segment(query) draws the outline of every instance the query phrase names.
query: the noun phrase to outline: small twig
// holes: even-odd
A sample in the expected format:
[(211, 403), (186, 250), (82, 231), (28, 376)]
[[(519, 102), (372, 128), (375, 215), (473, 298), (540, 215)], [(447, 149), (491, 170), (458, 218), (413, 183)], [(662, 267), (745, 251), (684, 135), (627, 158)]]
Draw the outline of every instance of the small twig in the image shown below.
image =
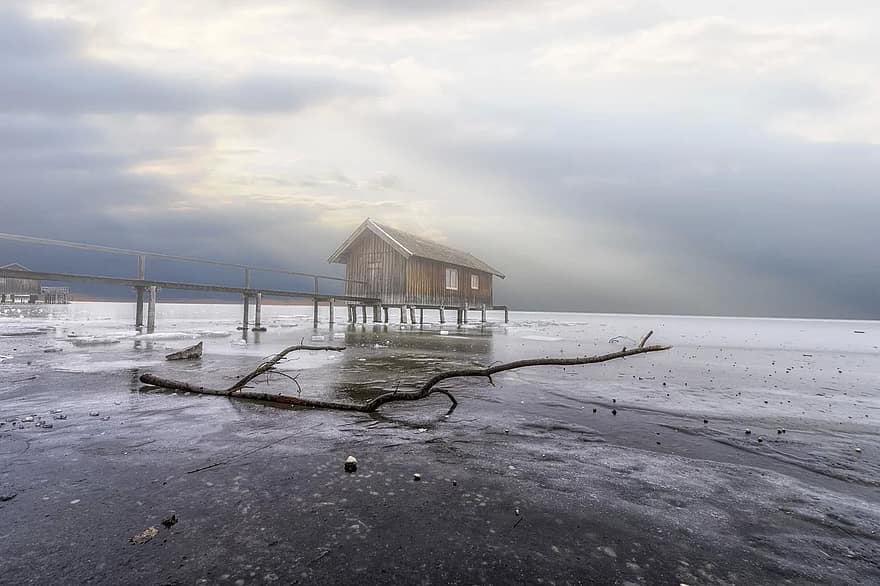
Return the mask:
[(639, 344), (639, 348), (643, 348), (648, 339), (650, 338), (653, 333), (653, 330), (650, 330), (640, 339)]
[(297, 373), (294, 377), (282, 371), (276, 369), (272, 369), (271, 373), (272, 372), (278, 374), (287, 378), (295, 383), (297, 387), (299, 393), (301, 394), (302, 388), (298, 382), (298, 376), (302, 373)]

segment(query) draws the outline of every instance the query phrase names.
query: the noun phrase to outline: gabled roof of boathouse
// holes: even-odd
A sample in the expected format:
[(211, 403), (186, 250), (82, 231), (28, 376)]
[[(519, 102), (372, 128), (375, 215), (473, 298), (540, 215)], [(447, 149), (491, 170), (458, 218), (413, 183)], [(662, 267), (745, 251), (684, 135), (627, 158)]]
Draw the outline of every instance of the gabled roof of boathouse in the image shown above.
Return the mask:
[(505, 275), (487, 263), (466, 252), (398, 229), (384, 224), (380, 224), (368, 217), (331, 256), (328, 261), (332, 263), (343, 263), (345, 256), (349, 249), (362, 234), (368, 230), (386, 242), (394, 249), (406, 258), (414, 256), (468, 268), (492, 274), (503, 279)]
[(21, 271), (27, 271), (32, 272), (30, 269), (18, 263), (11, 263), (6, 265), (0, 266), (0, 269), (16, 270)]

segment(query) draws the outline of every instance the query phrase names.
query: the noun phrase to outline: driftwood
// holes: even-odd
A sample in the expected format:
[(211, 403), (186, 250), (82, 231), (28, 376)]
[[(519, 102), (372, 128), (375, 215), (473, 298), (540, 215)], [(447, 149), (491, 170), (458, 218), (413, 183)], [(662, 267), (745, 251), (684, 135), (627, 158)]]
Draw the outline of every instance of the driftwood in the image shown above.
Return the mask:
[(640, 341), (638, 347), (600, 355), (570, 358), (540, 358), (520, 360), (486, 367), (444, 371), (432, 377), (417, 390), (386, 392), (362, 404), (314, 399), (251, 390), (244, 388), (252, 381), (261, 375), (271, 373), (281, 374), (292, 380), (299, 386), (296, 378), (274, 370), (274, 366), (288, 354), (300, 350), (342, 351), (345, 347), (299, 345), (289, 347), (267, 359), (253, 370), (226, 389), (215, 389), (159, 377), (148, 373), (141, 375), (139, 380), (146, 384), (165, 389), (212, 395), (221, 395), (305, 407), (346, 411), (373, 412), (386, 403), (398, 401), (411, 401), (424, 399), (435, 393), (444, 394), (451, 402), (450, 413), (458, 404), (450, 391), (435, 387), (440, 383), (451, 378), (470, 377), (486, 378), (494, 385), (492, 376), (505, 371), (534, 366), (569, 366), (599, 363), (631, 356), (670, 349), (668, 345), (644, 345), (653, 332), (649, 332)]
[(184, 360), (200, 358), (202, 356), (203, 348), (203, 342), (201, 341), (196, 344), (166, 355), (166, 360)]

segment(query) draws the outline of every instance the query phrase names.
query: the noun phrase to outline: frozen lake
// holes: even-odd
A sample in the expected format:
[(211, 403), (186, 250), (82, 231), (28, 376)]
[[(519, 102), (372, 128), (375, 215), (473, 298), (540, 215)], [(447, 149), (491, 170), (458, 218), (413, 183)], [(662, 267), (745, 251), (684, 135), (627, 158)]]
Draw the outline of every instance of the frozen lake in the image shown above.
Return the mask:
[[(418, 489), (447, 500), (450, 477), (473, 483), (461, 504), (461, 516), (438, 513), (441, 533), (461, 530), (482, 547), (492, 549), (514, 571), (557, 571), (563, 583), (587, 569), (603, 581), (714, 583), (869, 583), (876, 578), (880, 516), (880, 330), (879, 322), (511, 312), (509, 325), (490, 313), (490, 323), (405, 325), (393, 323), (347, 325), (342, 307), (335, 327), (311, 325), (311, 307), (263, 306), (265, 333), (238, 332), (241, 307), (234, 305), (159, 304), (155, 334), (135, 333), (133, 303), (75, 303), (68, 306), (0, 306), (0, 489), (19, 495), (0, 506), (0, 517), (16, 507), (35, 507), (49, 515), (62, 514), (81, 491), (73, 476), (94, 479), (90, 499), (124, 498), (158, 510), (169, 505), (121, 481), (118, 498), (97, 482), (101, 470), (159, 478), (163, 466), (189, 497), (226, 500), (187, 472), (230, 452), (241, 455), (243, 469), (224, 465), (212, 470), (217, 484), (288, 495), (272, 462), (286, 461), (295, 477), (304, 466), (317, 466), (303, 481), (311, 492), (286, 505), (291, 511), (325, 502), (339, 503), (337, 465), (347, 453), (356, 453), (370, 474), (394, 474), (395, 482), (361, 477), (372, 488), (346, 497), (373, 511), (371, 502), (414, 498), (410, 473), (415, 466), (425, 478)], [(304, 395), (358, 402), (395, 387), (412, 388), (442, 369), (523, 358), (596, 354), (631, 346), (648, 330), (655, 330), (651, 342), (674, 345), (670, 351), (591, 366), (531, 368), (497, 375), (494, 387), (475, 378), (447, 382), (460, 407), (446, 419), (447, 400), (439, 395), (423, 402), (387, 405), (372, 415), (293, 410), (221, 398), (138, 391), (137, 377), (144, 372), (222, 387), (268, 355), (297, 342), (346, 345), (345, 352), (292, 355), (282, 368), (297, 375)], [(515, 509), (524, 513), (516, 529), (533, 536), (516, 543), (481, 530)], [(393, 537), (373, 532), (360, 549), (344, 550), (373, 571), (378, 547), (410, 534)], [(163, 354), (202, 339), (205, 353), (201, 361), (168, 363)], [(104, 529), (147, 523), (148, 514), (133, 504)], [(332, 539), (322, 534), (313, 538), (333, 551), (352, 524), (330, 516), (321, 523), (340, 523)], [(0, 555), (3, 574), (16, 576), (27, 567)], [(0, 549), (28, 556), (4, 529)], [(290, 382), (279, 377), (270, 385), (276, 392), (296, 393)], [(210, 577), (208, 566), (197, 566), (186, 578)], [(52, 430), (34, 427), (28, 416), (53, 422)], [(257, 503), (270, 526), (282, 518)], [(626, 527), (596, 516), (598, 512), (627, 521)], [(558, 532), (571, 535), (568, 544), (552, 542)], [(310, 568), (307, 576), (317, 580), (332, 578)], [(359, 516), (363, 533), (377, 524)], [(583, 534), (583, 524), (610, 524)], [(187, 510), (197, 519), (213, 508)], [(185, 539), (206, 539), (196, 527)], [(423, 555), (430, 547), (409, 536)], [(48, 490), (46, 478), (59, 478), (59, 486)], [(52, 420), (53, 409), (70, 416)]]

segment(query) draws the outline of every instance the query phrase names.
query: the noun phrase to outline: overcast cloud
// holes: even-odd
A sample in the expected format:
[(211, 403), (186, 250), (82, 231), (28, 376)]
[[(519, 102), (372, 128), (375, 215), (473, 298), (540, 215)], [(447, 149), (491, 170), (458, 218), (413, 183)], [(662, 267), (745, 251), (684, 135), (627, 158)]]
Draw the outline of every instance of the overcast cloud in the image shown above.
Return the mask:
[[(880, 318), (880, 261), (876, 223), (880, 217), (880, 38), (871, 24), (880, 21), (876, 2), (548, 1), (423, 3), (387, 0), (361, 2), (165, 1), (142, 3), (63, 0), (4, 3), (0, 15), (0, 230), (339, 274), (325, 259), (366, 215), (471, 251), (509, 275), (497, 285), (496, 301), (517, 308), (653, 313)], [(72, 270), (96, 268), (93, 259), (0, 243), (0, 261), (26, 260), (33, 268)]]

